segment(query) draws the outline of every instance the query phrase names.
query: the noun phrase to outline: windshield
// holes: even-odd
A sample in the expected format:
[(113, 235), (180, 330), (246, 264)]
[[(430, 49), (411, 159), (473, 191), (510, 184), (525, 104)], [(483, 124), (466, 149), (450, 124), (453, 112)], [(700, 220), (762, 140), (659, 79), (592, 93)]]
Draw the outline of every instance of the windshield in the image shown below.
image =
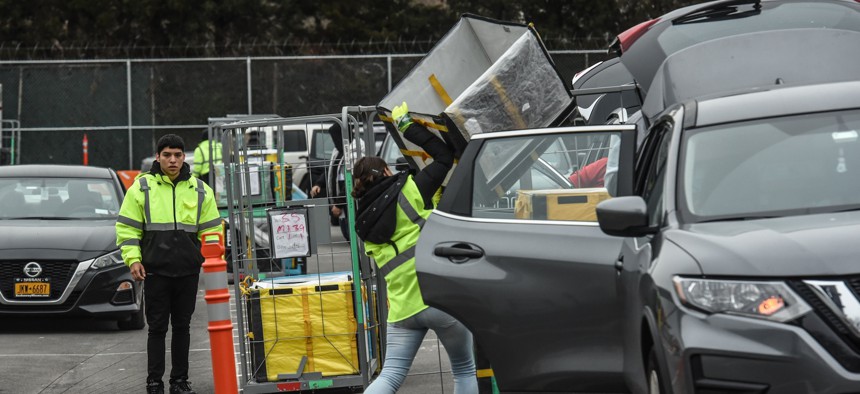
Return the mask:
[(120, 206), (120, 198), (111, 180), (86, 178), (0, 178), (0, 220), (35, 218), (44, 219), (116, 219)]
[(681, 193), (682, 209), (696, 221), (771, 216), (782, 216), (860, 208), (860, 111), (847, 111), (786, 117), (715, 126), (686, 132), (681, 161)]

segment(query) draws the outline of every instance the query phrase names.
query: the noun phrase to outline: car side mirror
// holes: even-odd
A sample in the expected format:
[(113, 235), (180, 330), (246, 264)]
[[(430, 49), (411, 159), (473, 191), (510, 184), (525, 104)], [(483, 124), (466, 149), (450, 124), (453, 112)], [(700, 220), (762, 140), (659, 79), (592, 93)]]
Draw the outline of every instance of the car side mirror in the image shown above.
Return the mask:
[(410, 167), (407, 161), (404, 157), (398, 157), (396, 160), (395, 168), (398, 172), (409, 171)]
[(649, 218), (645, 201), (639, 196), (628, 196), (624, 197), (618, 197), (603, 201), (597, 205), (596, 210), (599, 225), (602, 231), (608, 235), (624, 237), (638, 237), (658, 232), (657, 228), (649, 225)]

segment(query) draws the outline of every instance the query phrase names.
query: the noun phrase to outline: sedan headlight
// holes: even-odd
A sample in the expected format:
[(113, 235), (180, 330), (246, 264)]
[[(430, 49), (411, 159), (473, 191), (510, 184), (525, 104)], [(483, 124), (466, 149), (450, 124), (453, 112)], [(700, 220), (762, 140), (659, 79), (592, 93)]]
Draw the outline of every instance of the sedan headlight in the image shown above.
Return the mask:
[(108, 254), (93, 259), (90, 265), (90, 269), (97, 269), (110, 267), (118, 265), (124, 265), (121, 254), (121, 250), (117, 250)]
[(812, 310), (807, 304), (783, 282), (763, 282), (747, 281), (713, 280), (686, 278), (677, 276), (673, 278), (676, 290), (682, 303), (700, 310), (711, 313), (723, 313), (751, 317), (783, 322), (797, 318)]

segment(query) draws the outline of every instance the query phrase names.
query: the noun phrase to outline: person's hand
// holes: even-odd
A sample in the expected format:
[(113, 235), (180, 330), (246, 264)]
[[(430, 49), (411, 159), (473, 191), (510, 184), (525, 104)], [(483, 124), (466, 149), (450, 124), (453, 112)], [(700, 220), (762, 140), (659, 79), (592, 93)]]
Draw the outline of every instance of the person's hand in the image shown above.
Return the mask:
[(336, 206), (332, 206), (331, 210), (332, 214), (336, 216), (340, 216), (340, 215), (342, 211), (339, 207)]
[(392, 116), (395, 125), (400, 132), (405, 132), (408, 127), (413, 123), (412, 118), (408, 115), (409, 111), (408, 107), (405, 101), (399, 106), (395, 106), (392, 111)]
[(139, 281), (143, 281), (147, 275), (143, 266), (140, 262), (136, 262), (131, 265), (130, 268), (131, 273), (134, 280)]
[(311, 197), (315, 197), (320, 191), (321, 190), (319, 186), (316, 185), (312, 187), (310, 191), (310, 195)]

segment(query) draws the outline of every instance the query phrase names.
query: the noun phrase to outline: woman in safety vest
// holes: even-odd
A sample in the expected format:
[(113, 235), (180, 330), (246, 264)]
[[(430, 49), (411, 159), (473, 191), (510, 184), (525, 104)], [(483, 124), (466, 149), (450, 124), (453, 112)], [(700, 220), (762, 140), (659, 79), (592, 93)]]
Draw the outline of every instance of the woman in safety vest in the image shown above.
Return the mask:
[(433, 162), (414, 176), (403, 172), (393, 175), (384, 160), (375, 156), (359, 159), (353, 169), (355, 184), (352, 195), (359, 199), (356, 231), (364, 242), (366, 254), (375, 260), (379, 274), (385, 278), (389, 304), (386, 356), (381, 373), (365, 392), (371, 394), (396, 392), (402, 384), (428, 329), (432, 329), (445, 347), (451, 362), (456, 394), (478, 393), (471, 334), (465, 326), (446, 313), (426, 305), (420, 293), (415, 266), (415, 248), (424, 222), (435, 206), (437, 193), (453, 163), (453, 153), (445, 143), (420, 125), (413, 123), (405, 102), (400, 106), (395, 107), (392, 113), (397, 128), (409, 140), (421, 147), (433, 158)]

